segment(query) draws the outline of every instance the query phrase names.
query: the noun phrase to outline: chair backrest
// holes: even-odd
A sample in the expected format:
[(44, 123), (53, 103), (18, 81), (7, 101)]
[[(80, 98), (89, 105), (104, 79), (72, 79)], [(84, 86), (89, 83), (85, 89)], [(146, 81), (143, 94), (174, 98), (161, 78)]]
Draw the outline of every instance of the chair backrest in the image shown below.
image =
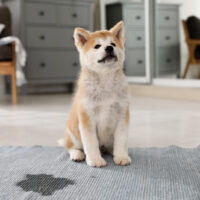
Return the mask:
[(0, 23), (4, 24), (5, 25), (5, 29), (2, 32), (0, 36), (0, 38), (3, 37), (12, 35), (11, 24), (11, 14), (9, 8), (5, 6), (0, 6)]
[(186, 41), (190, 40), (190, 37), (188, 29), (187, 24), (185, 20), (182, 20), (182, 23), (184, 31)]

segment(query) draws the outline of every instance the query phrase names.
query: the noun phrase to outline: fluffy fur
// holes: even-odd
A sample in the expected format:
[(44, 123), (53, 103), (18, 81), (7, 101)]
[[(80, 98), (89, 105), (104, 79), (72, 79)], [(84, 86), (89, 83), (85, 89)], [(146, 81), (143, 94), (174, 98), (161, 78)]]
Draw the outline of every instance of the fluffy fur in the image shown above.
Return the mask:
[[(67, 149), (70, 155), (70, 158), (75, 161), (80, 161), (84, 160), (86, 155), (86, 160), (87, 164), (93, 167), (102, 167), (106, 165), (106, 163), (101, 154), (101, 149), (112, 154), (117, 165), (128, 165), (132, 161), (128, 155), (127, 144), (129, 117), (128, 86), (123, 70), (124, 54), (124, 29), (123, 22), (120, 22), (110, 30), (98, 31), (92, 33), (80, 28), (75, 29), (74, 34), (75, 44), (79, 52), (80, 56), (81, 70), (74, 99), (67, 123), (66, 132), (66, 138), (61, 142)], [(106, 48), (111, 45), (113, 49), (112, 53), (107, 53)], [(101, 45), (97, 49), (97, 45)]]

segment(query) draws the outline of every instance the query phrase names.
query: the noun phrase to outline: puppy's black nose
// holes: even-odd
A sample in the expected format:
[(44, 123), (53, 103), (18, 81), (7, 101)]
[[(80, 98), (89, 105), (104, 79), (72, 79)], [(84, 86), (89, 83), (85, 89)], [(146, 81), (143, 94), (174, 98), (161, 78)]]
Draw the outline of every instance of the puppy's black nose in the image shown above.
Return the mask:
[(106, 53), (112, 53), (113, 51), (113, 47), (111, 46), (107, 46), (105, 49)]

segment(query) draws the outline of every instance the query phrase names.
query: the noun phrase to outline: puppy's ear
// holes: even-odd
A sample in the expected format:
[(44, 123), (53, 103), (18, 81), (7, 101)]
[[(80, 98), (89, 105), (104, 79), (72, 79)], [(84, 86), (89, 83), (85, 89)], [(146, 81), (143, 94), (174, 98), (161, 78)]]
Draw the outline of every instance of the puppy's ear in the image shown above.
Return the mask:
[(74, 36), (75, 41), (75, 45), (79, 48), (81, 48), (88, 42), (90, 35), (90, 33), (84, 29), (80, 28), (75, 28), (73, 38)]
[(114, 27), (109, 30), (113, 35), (114, 33), (114, 35), (121, 43), (122, 41), (122, 45), (123, 44), (125, 40), (124, 37), (124, 23), (121, 21), (117, 23)]

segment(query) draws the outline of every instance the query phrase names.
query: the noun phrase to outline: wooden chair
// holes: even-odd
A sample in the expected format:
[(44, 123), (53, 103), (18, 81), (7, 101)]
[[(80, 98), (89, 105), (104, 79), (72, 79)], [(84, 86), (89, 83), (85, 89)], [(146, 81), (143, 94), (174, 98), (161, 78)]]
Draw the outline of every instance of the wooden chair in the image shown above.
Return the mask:
[[(182, 20), (182, 23), (185, 35), (185, 40), (187, 44), (189, 54), (188, 61), (187, 61), (184, 73), (183, 78), (186, 78), (187, 73), (191, 64), (200, 64), (200, 59), (196, 59), (195, 56), (195, 51), (198, 45), (200, 45), (200, 39), (192, 39), (190, 38), (188, 29), (187, 24), (185, 20)], [(200, 76), (199, 77), (200, 79)]]
[[(15, 44), (14, 42), (10, 45), (1, 45), (0, 48), (0, 75), (11, 75), (12, 79), (12, 84), (11, 82), (12, 88), (12, 100), (13, 104), (16, 104), (17, 102), (17, 96), (16, 77), (16, 57), (15, 48)], [(12, 24), (12, 20), (10, 11), (8, 7), (4, 6), (0, 6), (0, 23), (4, 24), (6, 26), (0, 35), (0, 38), (5, 37), (12, 35), (11, 24)]]
[(17, 104), (17, 95), (16, 78), (16, 57), (15, 48), (15, 44), (13, 41), (12, 46), (12, 60), (10, 61), (0, 61), (0, 75), (11, 75), (12, 79), (12, 102), (13, 104)]

